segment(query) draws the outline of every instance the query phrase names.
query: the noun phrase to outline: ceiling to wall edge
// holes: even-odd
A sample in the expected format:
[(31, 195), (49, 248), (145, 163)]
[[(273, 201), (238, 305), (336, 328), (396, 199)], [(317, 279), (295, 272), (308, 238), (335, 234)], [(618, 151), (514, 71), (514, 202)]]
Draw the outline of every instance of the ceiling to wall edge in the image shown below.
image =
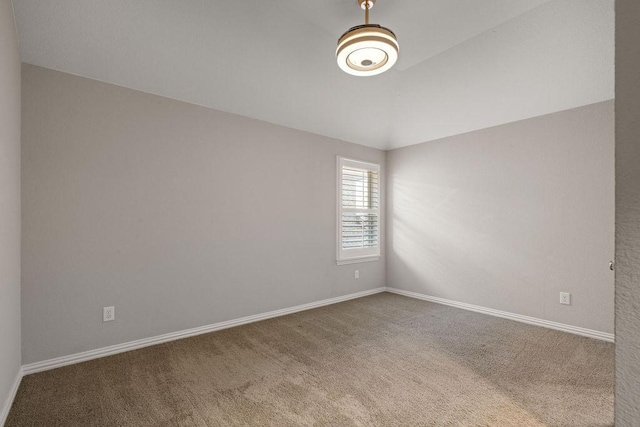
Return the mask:
[(22, 62), (23, 65), (32, 66), (70, 75), (81, 78), (129, 90), (183, 103), (210, 110), (268, 124), (272, 126), (277, 126), (282, 128), (289, 129), (351, 144), (357, 145), (377, 150), (384, 152), (388, 152), (422, 144), (438, 141), (457, 136), (464, 135), (483, 130), (495, 128), (501, 126), (525, 121), (541, 117), (591, 105), (615, 100), (612, 98), (590, 104), (586, 104), (562, 110), (554, 111), (539, 115), (503, 123), (492, 126), (481, 128), (433, 139), (404, 145), (393, 148), (377, 148), (369, 145), (351, 141), (342, 140), (337, 138), (279, 124), (226, 111), (213, 108), (209, 106), (189, 101), (129, 87), (98, 79), (85, 76), (78, 74), (30, 63)]

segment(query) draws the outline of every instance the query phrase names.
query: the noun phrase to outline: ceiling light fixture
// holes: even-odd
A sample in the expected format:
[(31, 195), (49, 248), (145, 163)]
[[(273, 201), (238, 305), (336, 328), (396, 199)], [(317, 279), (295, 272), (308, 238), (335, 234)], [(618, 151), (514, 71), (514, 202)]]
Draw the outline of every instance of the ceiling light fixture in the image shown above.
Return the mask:
[(336, 56), (338, 65), (341, 69), (349, 74), (357, 76), (370, 76), (382, 73), (391, 68), (398, 59), (399, 47), (395, 34), (389, 29), (376, 24), (369, 24), (369, 11), (377, 0), (356, 0), (365, 11), (365, 24), (353, 27), (343, 34), (338, 41)]

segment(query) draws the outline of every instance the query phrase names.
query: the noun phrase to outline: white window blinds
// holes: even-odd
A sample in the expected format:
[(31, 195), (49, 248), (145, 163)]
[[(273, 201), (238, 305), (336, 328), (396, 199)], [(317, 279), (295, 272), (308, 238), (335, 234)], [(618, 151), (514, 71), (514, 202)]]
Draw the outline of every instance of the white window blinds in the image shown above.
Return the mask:
[(379, 210), (380, 188), (379, 165), (351, 160), (339, 157), (338, 164), (338, 261), (359, 260), (366, 258), (375, 258), (379, 256), (380, 220)]

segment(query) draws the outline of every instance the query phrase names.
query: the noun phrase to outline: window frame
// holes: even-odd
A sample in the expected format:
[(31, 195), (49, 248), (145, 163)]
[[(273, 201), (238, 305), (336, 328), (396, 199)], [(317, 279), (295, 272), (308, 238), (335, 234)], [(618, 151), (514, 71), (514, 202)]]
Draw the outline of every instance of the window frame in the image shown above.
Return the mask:
[[(376, 261), (380, 259), (381, 253), (382, 233), (381, 206), (382, 202), (381, 169), (379, 164), (357, 160), (341, 156), (337, 156), (336, 191), (336, 210), (337, 214), (336, 231), (336, 263), (340, 265), (356, 263)], [(342, 218), (343, 214), (342, 197), (342, 174), (344, 166), (364, 170), (375, 171), (378, 175), (378, 204), (376, 209), (374, 210), (377, 215), (377, 223), (378, 239), (377, 246), (372, 248), (342, 249)]]

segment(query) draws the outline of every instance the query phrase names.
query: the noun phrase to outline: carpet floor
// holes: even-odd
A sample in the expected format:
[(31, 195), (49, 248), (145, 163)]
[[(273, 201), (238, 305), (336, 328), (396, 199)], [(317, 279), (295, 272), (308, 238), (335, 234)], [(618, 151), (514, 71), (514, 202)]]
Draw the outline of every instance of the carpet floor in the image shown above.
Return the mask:
[(9, 415), (6, 426), (212, 426), (225, 425), (414, 426), (613, 426), (614, 344), (387, 293), (381, 294), (107, 357), (24, 377)]

